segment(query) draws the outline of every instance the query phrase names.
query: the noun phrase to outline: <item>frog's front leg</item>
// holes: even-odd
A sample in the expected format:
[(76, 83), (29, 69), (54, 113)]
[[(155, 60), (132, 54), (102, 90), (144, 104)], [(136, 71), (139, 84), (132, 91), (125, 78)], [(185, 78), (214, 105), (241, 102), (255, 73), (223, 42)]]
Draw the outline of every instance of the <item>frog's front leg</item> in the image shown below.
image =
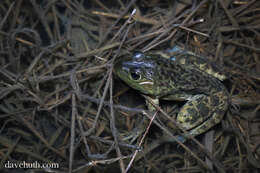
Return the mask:
[[(144, 117), (144, 122), (141, 122), (136, 129), (132, 131), (130, 135), (124, 138), (123, 140), (131, 140), (130, 143), (134, 143), (132, 142), (135, 141), (139, 136), (143, 134), (147, 126), (149, 121), (148, 121), (147, 117)], [(159, 100), (158, 98), (154, 98), (147, 96), (143, 95), (143, 96), (145, 99), (147, 107), (149, 111), (156, 111), (156, 109), (151, 102), (152, 102), (156, 105), (159, 105)]]
[(228, 106), (228, 97), (226, 93), (227, 92), (222, 91), (220, 92), (216, 92), (209, 96), (205, 95), (196, 95), (191, 98), (182, 108), (179, 113), (177, 117), (177, 122), (186, 130), (187, 130), (189, 135), (195, 136), (205, 132), (215, 125), (219, 123), (222, 119)]
[(160, 99), (156, 98), (149, 97), (149, 101), (147, 98), (149, 96), (144, 96), (145, 98), (146, 104), (149, 111), (156, 111), (156, 109), (153, 105), (153, 104), (149, 102), (153, 102), (154, 104), (159, 106), (159, 100)]

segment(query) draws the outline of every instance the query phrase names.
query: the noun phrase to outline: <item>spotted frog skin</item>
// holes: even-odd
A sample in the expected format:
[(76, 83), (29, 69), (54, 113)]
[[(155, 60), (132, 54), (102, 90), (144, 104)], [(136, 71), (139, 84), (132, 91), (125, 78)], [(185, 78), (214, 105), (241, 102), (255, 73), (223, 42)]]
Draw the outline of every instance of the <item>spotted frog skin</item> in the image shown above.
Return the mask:
[(219, 72), (215, 64), (209, 62), (205, 59), (191, 52), (186, 51), (177, 47), (176, 50), (166, 52), (138, 53), (131, 56), (124, 57), (115, 63), (114, 70), (116, 75), (131, 87), (152, 98), (166, 100), (187, 101), (181, 109), (177, 116), (176, 120), (190, 135), (195, 136), (203, 133), (221, 121), (228, 107), (228, 93), (221, 81), (225, 79), (225, 76)]

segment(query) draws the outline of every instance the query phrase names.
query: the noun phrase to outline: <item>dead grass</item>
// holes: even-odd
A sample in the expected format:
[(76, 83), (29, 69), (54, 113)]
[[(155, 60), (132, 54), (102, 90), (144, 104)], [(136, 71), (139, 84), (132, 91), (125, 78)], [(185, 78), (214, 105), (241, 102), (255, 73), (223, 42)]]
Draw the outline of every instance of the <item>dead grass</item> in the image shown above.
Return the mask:
[[(195, 1), (189, 0), (171, 1), (149, 0), (139, 1), (133, 0), (123, 1), (119, 0), (109, 1), (73, 1), (55, 0), (51, 1), (23, 0), (3, 0), (0, 5), (0, 125), (0, 169), (7, 172), (12, 171), (4, 166), (9, 161), (15, 163), (22, 161), (30, 163), (37, 161), (44, 163), (58, 163), (60, 168), (51, 170), (65, 172), (202, 172), (259, 172), (260, 142), (259, 124), (260, 106), (260, 0), (237, 0)], [(131, 141), (130, 135), (137, 133), (146, 116), (151, 118), (153, 114), (145, 111), (145, 103), (136, 91), (131, 90), (113, 75), (113, 63), (118, 57), (135, 51), (164, 50), (177, 44), (196, 53), (202, 55), (219, 64), (228, 77), (225, 82), (233, 102), (222, 123), (214, 128), (214, 134), (202, 135), (183, 144), (171, 143), (165, 141), (174, 137), (167, 121), (153, 121), (147, 128), (147, 134), (138, 136), (137, 140)], [(165, 110), (159, 116), (167, 117), (171, 112)], [(36, 172), (46, 172), (51, 169), (32, 169)], [(199, 142), (204, 141), (202, 146)]]

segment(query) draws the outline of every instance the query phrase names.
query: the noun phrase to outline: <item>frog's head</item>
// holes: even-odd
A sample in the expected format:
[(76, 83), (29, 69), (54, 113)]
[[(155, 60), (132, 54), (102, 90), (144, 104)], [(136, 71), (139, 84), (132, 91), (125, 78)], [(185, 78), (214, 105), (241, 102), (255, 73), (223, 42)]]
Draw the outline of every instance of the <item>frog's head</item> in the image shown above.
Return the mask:
[(114, 71), (119, 78), (125, 82), (131, 87), (145, 94), (155, 95), (155, 85), (155, 80), (154, 78), (156, 74), (156, 70), (154, 70), (155, 66), (155, 64), (153, 60), (148, 56), (142, 53), (135, 53), (134, 55), (129, 57), (125, 57), (116, 62), (114, 67)]

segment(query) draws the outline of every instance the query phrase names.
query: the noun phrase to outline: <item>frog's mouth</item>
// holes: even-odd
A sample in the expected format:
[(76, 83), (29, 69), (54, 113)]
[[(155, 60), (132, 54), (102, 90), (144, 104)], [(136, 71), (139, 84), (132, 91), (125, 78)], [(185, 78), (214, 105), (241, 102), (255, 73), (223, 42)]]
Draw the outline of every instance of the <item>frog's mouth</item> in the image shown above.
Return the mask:
[(152, 85), (153, 87), (154, 83), (153, 81), (144, 81), (139, 83), (141, 85)]

